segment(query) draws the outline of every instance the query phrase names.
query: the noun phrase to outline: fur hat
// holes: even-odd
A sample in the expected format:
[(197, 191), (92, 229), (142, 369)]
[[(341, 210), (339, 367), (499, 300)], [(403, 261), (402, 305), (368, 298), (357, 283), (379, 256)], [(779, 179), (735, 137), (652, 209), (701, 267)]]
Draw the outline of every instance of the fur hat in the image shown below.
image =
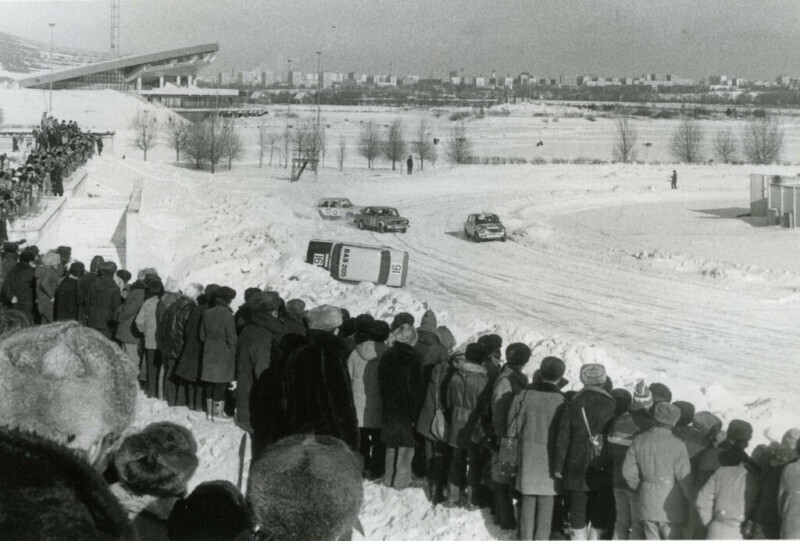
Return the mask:
[(484, 335), (478, 338), (477, 343), (486, 354), (498, 352), (499, 353), (502, 347), (502, 339), (499, 335), (495, 334), (487, 334), (489, 335)]
[(160, 278), (156, 276), (152, 275), (147, 275), (143, 281), (144, 285), (145, 292), (145, 296), (149, 298), (150, 297), (160, 295), (164, 292), (164, 288)]
[(445, 348), (449, 352), (453, 350), (456, 346), (456, 342), (454, 337), (449, 329), (445, 326), (438, 326), (434, 332), (436, 333), (439, 338), (441, 343)]
[(124, 283), (128, 283), (131, 280), (132, 276), (131, 272), (125, 269), (120, 269), (116, 272), (116, 276), (120, 278)]
[(115, 456), (114, 463), (123, 487), (137, 495), (149, 495), (165, 497), (181, 495), (186, 489), (186, 485), (198, 466), (197, 445), (192, 434), (188, 429), (170, 422), (161, 422), (148, 425), (140, 432), (127, 437), (122, 443)]
[(509, 345), (506, 349), (506, 361), (511, 366), (523, 366), (528, 363), (532, 354), (531, 350), (526, 344), (517, 342)]
[(339, 328), (338, 336), (342, 338), (347, 338), (351, 336), (355, 333), (355, 322), (353, 318), (343, 318), (342, 324)]
[(69, 274), (78, 277), (82, 276), (85, 272), (85, 266), (81, 261), (76, 261), (71, 264), (69, 268)]
[(370, 330), (375, 322), (374, 318), (369, 314), (361, 314), (352, 320), (353, 321), (354, 337), (356, 344), (362, 343), (371, 339), (370, 334)]
[(539, 375), (542, 380), (553, 382), (560, 381), (562, 378), (566, 370), (566, 366), (563, 360), (554, 356), (547, 356), (540, 362)]
[(3, 539), (16, 540), (108, 539), (131, 541), (139, 538), (126, 513), (99, 473), (70, 449), (32, 433), (0, 428), (0, 507), (0, 531)]
[(787, 431), (782, 438), (781, 443), (790, 449), (794, 450), (798, 450), (798, 443), (800, 443), (800, 428), (792, 428)]
[(305, 316), (306, 311), (305, 310), (306, 307), (305, 302), (299, 299), (291, 299), (286, 302), (286, 312), (297, 318), (301, 318)]
[(248, 484), (247, 496), (256, 524), (268, 539), (338, 539), (350, 533), (358, 523), (358, 516), (364, 496), (361, 459), (340, 440), (330, 436), (296, 435), (286, 438), (268, 447), (252, 462)]
[(153, 275), (151, 276), (160, 277), (156, 269), (152, 267), (146, 267), (139, 270), (137, 274), (137, 280), (142, 281), (144, 280), (146, 276)]
[(389, 339), (391, 332), (389, 324), (387, 322), (380, 320), (375, 320), (371, 326), (369, 331), (370, 339), (376, 342), (385, 342)]
[(138, 386), (138, 370), (120, 348), (96, 331), (73, 321), (56, 323), (23, 329), (0, 342), (0, 425), (28, 430), (54, 441), (68, 444), (73, 448), (87, 452), (109, 435), (121, 435), (132, 419)]
[(644, 380), (639, 380), (634, 387), (633, 398), (633, 403), (634, 407), (640, 407), (648, 409), (653, 406), (653, 397), (649, 387), (646, 384)]
[(675, 425), (679, 427), (689, 426), (692, 422), (694, 418), (695, 414), (695, 406), (689, 402), (683, 401), (677, 401), (672, 404), (680, 409), (681, 413), (681, 417)]
[(727, 439), (728, 439), (734, 442), (747, 442), (751, 440), (753, 435), (753, 428), (751, 424), (745, 421), (737, 419), (734, 419), (729, 423), (727, 431)]
[(112, 261), (105, 261), (99, 265), (98, 271), (101, 276), (108, 277), (113, 277), (117, 270), (117, 265)]
[(322, 305), (309, 310), (307, 314), (308, 328), (320, 330), (331, 331), (341, 326), (343, 321), (341, 311), (339, 308), (329, 305)]
[(251, 288), (246, 288), (244, 292), (244, 303), (248, 303), (253, 296), (257, 294), (261, 293), (261, 289), (256, 287), (249, 287)]
[(630, 392), (622, 388), (616, 388), (611, 390), (610, 394), (615, 399), (616, 403), (615, 415), (620, 415), (628, 411), (632, 402), (632, 396)]
[(435, 313), (431, 310), (426, 310), (422, 317), (420, 324), (420, 330), (433, 331), (437, 328), (438, 322)]
[(467, 361), (472, 363), (479, 364), (482, 362), (483, 352), (482, 348), (476, 343), (471, 343), (466, 346), (464, 353), (464, 356)]
[(67, 260), (71, 257), (72, 249), (71, 247), (67, 246), (61, 246), (57, 247), (56, 251), (59, 255), (61, 259)]
[(400, 327), (394, 330), (392, 334), (394, 335), (396, 342), (401, 342), (413, 346), (417, 343), (418, 339), (418, 335), (416, 330), (413, 325), (405, 324)]
[(415, 322), (414, 316), (409, 313), (405, 312), (401, 312), (395, 316), (390, 326), (390, 330), (393, 332), (398, 328), (404, 324), (408, 324), (413, 326)]
[(33, 262), (36, 258), (36, 253), (28, 249), (24, 249), (19, 256), (19, 263), (29, 263)]
[(251, 295), (247, 303), (253, 310), (268, 313), (278, 310), (281, 300), (279, 294), (273, 291), (263, 292), (259, 291)]
[(236, 291), (229, 287), (225, 286), (221, 286), (215, 293), (215, 298), (225, 302), (226, 304), (230, 304), (234, 300), (236, 296)]
[(672, 394), (669, 388), (665, 385), (661, 383), (657, 382), (650, 384), (649, 388), (652, 394), (654, 404), (659, 404), (657, 403), (664, 402), (671, 403), (672, 399)]
[(667, 402), (660, 402), (655, 405), (653, 412), (653, 416), (656, 421), (667, 427), (674, 427), (680, 418), (681, 414), (681, 411), (678, 407)]
[(706, 411), (696, 412), (691, 425), (702, 432), (708, 437), (713, 440), (718, 435), (722, 428), (722, 422), (718, 417), (711, 413)]
[(188, 497), (177, 502), (170, 513), (167, 523), (167, 533), (170, 541), (207, 541), (234, 540), (241, 534), (252, 529), (252, 517), (245, 498), (234, 484), (228, 481), (221, 480), (200, 483)]
[(602, 364), (598, 364), (584, 364), (580, 370), (580, 381), (587, 386), (602, 386), (606, 381), (607, 377), (605, 368)]
[(11, 309), (5, 309), (0, 312), (0, 338), (4, 338), (16, 332), (25, 328), (31, 327), (33, 323), (24, 312)]
[(61, 262), (61, 258), (58, 253), (54, 252), (48, 252), (43, 256), (42, 261), (43, 266), (57, 267)]

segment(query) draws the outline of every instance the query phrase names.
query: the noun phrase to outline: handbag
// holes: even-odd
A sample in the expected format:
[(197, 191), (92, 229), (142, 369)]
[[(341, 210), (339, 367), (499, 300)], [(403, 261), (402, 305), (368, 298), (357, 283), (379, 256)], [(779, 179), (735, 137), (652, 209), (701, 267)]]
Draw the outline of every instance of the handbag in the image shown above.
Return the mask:
[(593, 461), (601, 456), (603, 448), (603, 443), (602, 434), (593, 435), (589, 425), (585, 410), (583, 407), (581, 407), (582, 415), (588, 433), (589, 439), (591, 446), (591, 452)]
[(449, 423), (448, 423), (443, 410), (440, 406), (439, 394), (440, 388), (440, 383), (438, 380), (435, 385), (436, 391), (434, 399), (435, 401), (435, 412), (431, 423), (430, 430), (431, 435), (437, 440), (445, 442), (449, 431)]
[[(518, 471), (519, 449), (519, 439), (516, 435), (502, 437), (500, 441), (495, 476), (498, 482), (509, 484), (516, 478)], [(521, 411), (524, 401), (524, 396), (527, 391), (524, 391), (518, 407), (509, 425), (514, 424)]]

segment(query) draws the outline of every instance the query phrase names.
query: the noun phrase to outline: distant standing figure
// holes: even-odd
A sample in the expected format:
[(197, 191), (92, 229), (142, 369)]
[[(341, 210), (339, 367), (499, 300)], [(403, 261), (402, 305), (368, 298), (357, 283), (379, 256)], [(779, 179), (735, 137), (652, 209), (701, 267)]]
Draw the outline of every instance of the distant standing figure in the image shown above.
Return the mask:
[(406, 163), (407, 167), (407, 171), (409, 175), (412, 174), (413, 168), (413, 159), (411, 155), (409, 155)]
[(673, 189), (677, 189), (677, 182), (678, 176), (677, 178), (677, 173), (674, 169), (671, 176), (671, 188)]

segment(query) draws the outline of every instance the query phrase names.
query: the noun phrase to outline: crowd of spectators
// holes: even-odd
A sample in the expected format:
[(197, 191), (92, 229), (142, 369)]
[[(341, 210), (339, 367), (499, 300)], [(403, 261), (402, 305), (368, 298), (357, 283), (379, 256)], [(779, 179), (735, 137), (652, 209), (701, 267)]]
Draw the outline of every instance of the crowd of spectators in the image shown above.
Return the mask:
[[(202, 532), (225, 530), (218, 540), (254, 534), (263, 539), (346, 539), (358, 523), (357, 516), (363, 497), (362, 477), (396, 490), (422, 486), (432, 506), (473, 510), (484, 508), (510, 539), (723, 539), (800, 537), (800, 429), (789, 430), (781, 441), (746, 452), (754, 432), (746, 420), (734, 419), (725, 428), (720, 417), (677, 399), (664, 383), (639, 381), (632, 389), (616, 388), (602, 363), (579, 366), (580, 386), (567, 392), (566, 362), (552, 355), (538, 360), (536, 370), (525, 369), (533, 354), (525, 343), (504, 344), (500, 335), (488, 334), (460, 347), (429, 309), (418, 322), (410, 313), (399, 313), (389, 322), (329, 305), (308, 308), (301, 299), (283, 299), (276, 291), (248, 288), (236, 313), (230, 308), (238, 292), (221, 284), (191, 284), (180, 290), (150, 267), (133, 274), (95, 256), (87, 272), (65, 246), (43, 255), (32, 246), (22, 250), (1, 291), (5, 311), (0, 314), (0, 361), (14, 365), (0, 380), (0, 425), (30, 430), (60, 445), (81, 446), (90, 463), (105, 460), (99, 468), (112, 483), (104, 510), (119, 504), (143, 539), (211, 539)], [(76, 426), (104, 402), (129, 403), (138, 389), (149, 397), (205, 413), (209, 422), (234, 422), (248, 434), (253, 458), (246, 495), (228, 482), (202, 483), (188, 496), (185, 489), (197, 466), (197, 444), (190, 430), (162, 422), (123, 438), (123, 422), (108, 412), (109, 433)], [(92, 382), (79, 401), (62, 381), (55, 389), (37, 389), (33, 374), (55, 370), (65, 378), (73, 377), (60, 355), (89, 355), (102, 348), (110, 370), (125, 374), (125, 385), (96, 371), (105, 383)], [(58, 335), (86, 341), (57, 349), (46, 345)], [(17, 446), (40, 445), (31, 434), (9, 436)], [(51, 411), (54, 401), (83, 409)], [(41, 363), (36, 370), (20, 371), (24, 363)], [(45, 411), (32, 405), (46, 397)]]

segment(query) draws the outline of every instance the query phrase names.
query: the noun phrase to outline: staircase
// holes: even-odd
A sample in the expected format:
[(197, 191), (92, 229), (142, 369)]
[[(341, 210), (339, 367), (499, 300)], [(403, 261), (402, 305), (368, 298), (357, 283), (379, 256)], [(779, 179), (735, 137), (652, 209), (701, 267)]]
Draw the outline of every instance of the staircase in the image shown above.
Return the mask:
[(98, 254), (106, 261), (114, 261), (120, 269), (125, 267), (125, 211), (129, 201), (129, 196), (103, 196), (101, 197), (74, 197), (70, 198), (61, 218), (59, 234), (59, 245), (72, 246), (72, 258), (85, 263), (87, 271), (92, 258)]

